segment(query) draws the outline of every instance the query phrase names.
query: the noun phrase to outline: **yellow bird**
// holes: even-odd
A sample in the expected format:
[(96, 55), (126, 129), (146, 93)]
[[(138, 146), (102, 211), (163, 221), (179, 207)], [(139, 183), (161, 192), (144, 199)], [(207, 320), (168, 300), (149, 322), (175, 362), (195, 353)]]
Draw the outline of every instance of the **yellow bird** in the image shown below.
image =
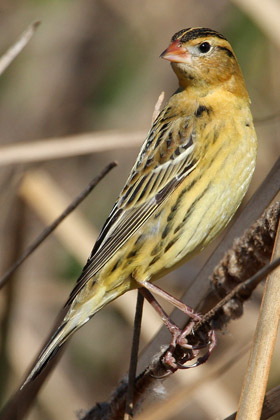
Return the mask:
[(222, 34), (207, 28), (188, 28), (178, 32), (172, 37), (171, 44), (160, 56), (170, 62), (179, 82), (179, 87), (169, 100), (153, 124), (127, 180), (97, 240), (90, 256), (66, 304), (68, 311), (61, 325), (43, 351), (25, 383), (34, 378), (56, 351), (72, 334), (108, 303), (131, 289), (140, 288), (162, 295), (181, 309), (183, 305), (155, 286), (152, 282), (188, 259), (207, 245), (228, 223), (236, 211), (248, 188), (255, 166), (257, 141), (250, 109), (250, 102), (241, 71), (231, 46)]

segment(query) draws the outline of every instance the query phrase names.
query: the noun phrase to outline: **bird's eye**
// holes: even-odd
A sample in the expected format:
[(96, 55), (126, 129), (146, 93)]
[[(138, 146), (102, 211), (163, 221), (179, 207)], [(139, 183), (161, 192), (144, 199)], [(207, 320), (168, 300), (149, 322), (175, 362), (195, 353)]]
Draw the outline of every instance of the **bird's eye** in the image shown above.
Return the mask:
[(198, 46), (200, 47), (198, 47), (200, 52), (204, 54), (205, 53), (206, 53), (210, 50), (211, 46), (210, 43), (206, 42), (203, 42), (203, 43)]

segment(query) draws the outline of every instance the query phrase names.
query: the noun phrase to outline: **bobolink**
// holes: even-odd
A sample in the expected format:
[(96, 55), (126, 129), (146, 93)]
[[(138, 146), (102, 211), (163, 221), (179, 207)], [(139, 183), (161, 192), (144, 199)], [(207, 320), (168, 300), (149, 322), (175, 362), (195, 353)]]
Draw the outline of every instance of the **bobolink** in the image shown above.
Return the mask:
[[(257, 142), (250, 109), (250, 102), (242, 74), (233, 50), (224, 36), (213, 30), (205, 28), (190, 28), (179, 31), (174, 35), (168, 48), (160, 56), (170, 61), (179, 81), (179, 88), (171, 97), (153, 124), (127, 180), (95, 244), (91, 254), (66, 304), (68, 311), (61, 325), (41, 354), (37, 363), (27, 379), (27, 382), (36, 375), (59, 347), (97, 312), (108, 303), (129, 290), (141, 287), (151, 289), (152, 282), (185, 261), (208, 244), (228, 223), (238, 208), (250, 182), (255, 166)], [(160, 294), (160, 290), (153, 286), (153, 291)]]

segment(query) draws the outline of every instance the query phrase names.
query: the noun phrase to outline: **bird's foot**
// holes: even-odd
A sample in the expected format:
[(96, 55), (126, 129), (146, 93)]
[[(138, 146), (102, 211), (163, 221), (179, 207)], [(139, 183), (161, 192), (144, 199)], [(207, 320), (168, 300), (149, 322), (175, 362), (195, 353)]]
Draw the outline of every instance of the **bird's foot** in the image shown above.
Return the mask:
[[(173, 373), (179, 369), (188, 369), (196, 367), (206, 362), (212, 353), (217, 343), (215, 331), (214, 330), (210, 330), (207, 335), (207, 342), (205, 341), (198, 344), (190, 344), (186, 337), (191, 333), (193, 328), (194, 322), (191, 322), (182, 332), (177, 326), (178, 330), (173, 336), (171, 343), (169, 347), (165, 353), (162, 358), (162, 363), (167, 367), (170, 372), (168, 373)], [(207, 350), (202, 357), (198, 357), (200, 350), (207, 348)], [(184, 364), (194, 359), (197, 359), (194, 363), (186, 365)]]
[[(167, 367), (168, 371), (162, 376), (156, 378), (161, 378), (167, 376), (179, 369), (187, 369), (196, 367), (206, 362), (216, 346), (216, 336), (214, 330), (207, 331), (207, 338), (200, 339), (199, 336), (196, 342), (194, 341), (196, 337), (194, 334), (194, 325), (198, 322), (202, 320), (203, 316), (192, 309), (192, 308), (163, 291), (157, 287), (149, 283), (145, 283), (145, 287), (141, 287), (140, 291), (146, 299), (154, 308), (158, 313), (172, 336), (171, 342), (168, 348), (162, 357), (162, 363)], [(166, 313), (153, 296), (150, 291), (151, 289), (161, 296), (166, 298), (171, 303), (172, 303), (184, 313), (192, 319), (183, 330), (176, 325)], [(203, 355), (204, 356), (198, 357), (201, 349), (208, 349)], [(197, 361), (189, 365), (184, 364), (194, 359)]]

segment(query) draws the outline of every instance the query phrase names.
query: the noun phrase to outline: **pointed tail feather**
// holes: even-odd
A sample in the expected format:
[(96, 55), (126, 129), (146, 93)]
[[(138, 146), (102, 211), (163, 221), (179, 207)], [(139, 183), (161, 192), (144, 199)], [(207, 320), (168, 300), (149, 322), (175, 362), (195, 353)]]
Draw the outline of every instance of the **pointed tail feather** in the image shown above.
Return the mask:
[(38, 357), (38, 359), (34, 367), (29, 374), (22, 385), (20, 389), (21, 389), (27, 384), (38, 376), (45, 366), (49, 360), (53, 358), (59, 349), (65, 342), (69, 336), (73, 334), (75, 330), (80, 327), (76, 323), (72, 323), (70, 320), (66, 322), (62, 323)]
[(36, 378), (51, 358), (53, 358), (59, 349), (72, 334), (83, 325), (96, 313), (107, 304), (125, 292), (126, 290), (123, 283), (117, 285), (111, 284), (111, 289), (103, 283), (98, 283), (96, 282), (92, 291), (92, 296), (88, 300), (83, 302), (82, 307), (76, 309), (71, 306), (65, 316), (63, 321), (60, 326), (49, 341), (40, 354), (34, 367), (28, 375), (21, 387), (21, 389), (28, 383)]

